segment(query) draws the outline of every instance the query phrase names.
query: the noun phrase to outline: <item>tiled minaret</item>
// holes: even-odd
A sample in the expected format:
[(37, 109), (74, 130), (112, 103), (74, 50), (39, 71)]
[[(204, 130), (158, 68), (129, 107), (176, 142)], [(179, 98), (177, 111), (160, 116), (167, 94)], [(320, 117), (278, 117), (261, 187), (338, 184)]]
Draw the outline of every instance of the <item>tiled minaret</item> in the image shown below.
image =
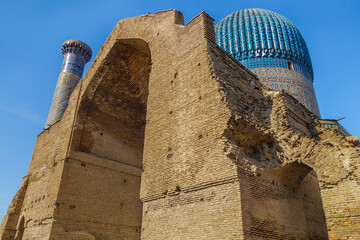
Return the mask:
[(76, 86), (79, 81), (82, 77), (83, 72), (85, 64), (90, 60), (92, 55), (92, 51), (90, 47), (86, 44), (80, 41), (76, 40), (68, 40), (63, 43), (62, 48), (62, 53), (64, 58), (61, 70), (56, 87), (51, 106), (47, 121), (45, 128), (47, 128), (59, 120), (60, 120), (68, 105), (69, 99), (73, 90)]

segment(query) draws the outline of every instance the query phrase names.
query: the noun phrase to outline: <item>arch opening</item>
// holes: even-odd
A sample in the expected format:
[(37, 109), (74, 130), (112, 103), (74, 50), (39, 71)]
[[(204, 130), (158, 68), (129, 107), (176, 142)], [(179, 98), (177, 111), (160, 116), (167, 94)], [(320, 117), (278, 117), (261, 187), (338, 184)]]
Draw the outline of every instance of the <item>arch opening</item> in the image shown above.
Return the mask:
[[(259, 239), (266, 238), (270, 236), (275, 239), (328, 239), (325, 216), (322, 201), (318, 179), (315, 171), (310, 167), (302, 163), (295, 162), (288, 164), (277, 170), (270, 170), (260, 171), (256, 177), (249, 176), (245, 178), (248, 183), (244, 182), (242, 192), (244, 197), (242, 200), (245, 212), (244, 217), (248, 224), (245, 228), (245, 233), (250, 237), (255, 237)], [(244, 184), (249, 184), (250, 188), (246, 189)]]
[[(63, 191), (59, 201), (71, 203), (71, 207), (60, 213), (57, 217), (65, 219), (61, 227), (68, 226), (77, 231), (89, 231), (98, 238), (105, 239), (116, 235), (120, 239), (139, 239), (141, 230), (142, 204), (140, 200), (140, 188), (146, 119), (146, 115), (149, 79), (151, 64), (151, 55), (147, 43), (140, 39), (128, 39), (126, 40), (117, 40), (111, 48), (97, 71), (102, 73), (93, 76), (83, 93), (79, 106), (73, 146), (64, 176), (69, 178), (62, 186)], [(70, 215), (76, 226), (66, 220)]]
[(87, 104), (86, 117), (81, 136), (79, 151), (86, 152), (102, 157), (137, 167), (141, 167), (142, 154), (144, 139), (148, 90), (148, 82), (151, 62), (150, 53), (146, 43), (142, 40), (137, 39), (117, 41), (111, 50), (106, 59), (107, 72), (101, 80), (89, 104)]

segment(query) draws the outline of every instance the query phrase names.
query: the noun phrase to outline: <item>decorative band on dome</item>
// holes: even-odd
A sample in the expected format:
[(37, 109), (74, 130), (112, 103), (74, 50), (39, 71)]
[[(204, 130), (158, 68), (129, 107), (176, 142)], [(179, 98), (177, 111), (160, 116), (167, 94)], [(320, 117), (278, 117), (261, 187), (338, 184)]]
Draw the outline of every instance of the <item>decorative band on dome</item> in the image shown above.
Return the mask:
[(80, 55), (84, 58), (86, 64), (89, 60), (90, 60), (92, 55), (92, 51), (90, 47), (86, 44), (83, 42), (76, 40), (68, 40), (63, 43), (62, 48), (61, 50), (63, 55), (67, 54), (68, 53), (72, 53)]

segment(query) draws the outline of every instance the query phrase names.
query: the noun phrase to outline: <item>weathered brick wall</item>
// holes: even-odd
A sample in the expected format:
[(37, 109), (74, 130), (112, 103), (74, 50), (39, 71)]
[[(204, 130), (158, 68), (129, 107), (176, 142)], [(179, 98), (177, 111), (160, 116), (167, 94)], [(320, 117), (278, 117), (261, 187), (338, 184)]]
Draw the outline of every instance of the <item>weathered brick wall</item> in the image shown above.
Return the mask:
[[(158, 196), (165, 197), (165, 203), (180, 191), (185, 199), (190, 198), (189, 204), (194, 202), (191, 191), (221, 185), (212, 190), (218, 199), (210, 202), (206, 201), (204, 211), (199, 211), (199, 217), (207, 211), (209, 216), (208, 224), (212, 223), (211, 216), (219, 215), (222, 211), (214, 206), (222, 205), (228, 214), (218, 218), (217, 225), (224, 226), (231, 222), (237, 226), (238, 231), (232, 232), (214, 230), (207, 233), (202, 228), (206, 222), (199, 222), (196, 228), (194, 224), (186, 220), (193, 212), (194, 208), (180, 204), (178, 214), (182, 213), (182, 217), (168, 221), (167, 226), (163, 225), (163, 220), (158, 217), (159, 208), (147, 210), (147, 218), (143, 217), (143, 223), (149, 231), (142, 238), (155, 238), (166, 239), (167, 234), (163, 230), (173, 224), (172, 236), (186, 237), (186, 232), (201, 239), (205, 236), (223, 238), (227, 236), (241, 236), (241, 221), (239, 198), (228, 196), (231, 201), (222, 197), (229, 188), (228, 178), (236, 176), (236, 165), (229, 160), (223, 150), (224, 142), (222, 138), (223, 130), (226, 126), (228, 113), (222, 101), (218, 82), (211, 79), (207, 51), (207, 41), (202, 34), (211, 32), (211, 28), (205, 28), (203, 23), (212, 21), (206, 14), (202, 13), (185, 27), (175, 23), (182, 23), (182, 16), (175, 11), (159, 12), (154, 16), (146, 16), (136, 19), (146, 25), (145, 20), (154, 17), (154, 22), (150, 23), (146, 31), (152, 30), (147, 37), (142, 30), (135, 37), (131, 20), (120, 22), (104, 46), (104, 54), (98, 54), (95, 64), (100, 63), (98, 68), (91, 66), (84, 82), (84, 94), (80, 104), (77, 128), (81, 137), (74, 135), (74, 139), (80, 139), (79, 150), (131, 165), (137, 165), (123, 148), (120, 153), (127, 157), (123, 159), (111, 157), (117, 149), (112, 149), (118, 141), (120, 147), (127, 136), (126, 131), (132, 131), (129, 124), (122, 133), (114, 125), (110, 133), (109, 117), (101, 116), (108, 105), (104, 99), (110, 98), (111, 102), (122, 101), (123, 105), (119, 104), (122, 109), (117, 110), (115, 104), (109, 107), (111, 114), (119, 118), (118, 124), (122, 127), (122, 117), (126, 116), (131, 123), (138, 120), (133, 103), (124, 102), (123, 95), (129, 95), (129, 83), (123, 82), (127, 79), (118, 78), (124, 86), (118, 86), (106, 72), (114, 73), (116, 69), (111, 69), (111, 65), (127, 67), (117, 63), (110, 57), (119, 42), (116, 38), (142, 38), (147, 41), (151, 51), (152, 66), (149, 81), (149, 95), (147, 103), (147, 109), (141, 197), (145, 208), (147, 204), (163, 205), (157, 201)], [(101, 152), (97, 148), (103, 142), (106, 149), (113, 151), (109, 153)], [(115, 133), (119, 141), (114, 137), (108, 143), (104, 136)], [(107, 83), (117, 91), (114, 95), (111, 89), (101, 90)], [(134, 48), (141, 49), (141, 43), (128, 41)], [(95, 236), (104, 230), (86, 230)], [(239, 191), (238, 183), (231, 191), (238, 196)], [(99, 108), (92, 113), (91, 107), (94, 102)], [(147, 85), (139, 86), (139, 91), (143, 92)], [(139, 146), (142, 151), (141, 142), (135, 142)], [(184, 222), (183, 227), (175, 223)], [(109, 181), (102, 181), (102, 184), (107, 185)], [(138, 70), (144, 64), (137, 64)], [(142, 125), (137, 123), (137, 130)], [(99, 175), (104, 174), (99, 168)], [(83, 114), (85, 108), (90, 110)], [(134, 187), (133, 192), (140, 191)], [(97, 80), (98, 84), (90, 83)], [(121, 58), (120, 54), (114, 57)], [(188, 228), (184, 232), (182, 228)]]
[[(57, 122), (50, 128), (38, 135), (28, 173), (23, 179), (22, 188), (26, 191), (21, 193), (22, 196), (20, 202), (16, 195), (13, 201), (15, 204), (16, 224), (11, 224), (18, 230), (21, 219), (24, 218), (24, 224), (23, 239), (49, 239), (52, 225), (54, 219), (53, 214), (56, 207), (56, 202), (66, 154), (69, 146), (69, 140), (71, 136), (71, 129), (74, 117), (75, 106), (77, 106), (79, 89), (76, 89), (71, 97), (68, 110), (64, 115), (61, 121)], [(12, 239), (15, 237), (12, 233), (11, 236), (2, 235), (2, 239)]]
[[(322, 128), (313, 115), (309, 112), (293, 98), (285, 93), (268, 89), (257, 85), (257, 81), (249, 75), (242, 82), (239, 76), (246, 74), (244, 70), (237, 67), (238, 63), (234, 61), (226, 54), (220, 54), (217, 46), (210, 44), (210, 51), (215, 68), (214, 73), (222, 83), (228, 105), (232, 110), (233, 115), (230, 119), (228, 128), (225, 133), (229, 140), (228, 152), (230, 157), (239, 164), (240, 169), (244, 169), (251, 174), (257, 175), (268, 169), (277, 169), (293, 162), (300, 162), (310, 167), (316, 172), (319, 182), (320, 190), (312, 188), (308, 190), (314, 197), (321, 194), (329, 238), (336, 239), (343, 237), (360, 238), (360, 233), (353, 229), (360, 229), (357, 219), (359, 219), (359, 199), (354, 197), (359, 190), (359, 150), (352, 138), (346, 138), (333, 131)], [(296, 233), (296, 228), (291, 228), (293, 232), (286, 236), (282, 236), (284, 228), (279, 225), (271, 229), (276, 230), (271, 237), (289, 237)], [(318, 222), (323, 217), (321, 211), (315, 217), (314, 212), (310, 215), (308, 208), (303, 210), (308, 213), (306, 226), (315, 221)], [(318, 223), (319, 229), (308, 228), (308, 235), (317, 233), (324, 237), (324, 225)], [(281, 213), (281, 209), (268, 217), (280, 221), (290, 217), (291, 211), (287, 212), (288, 216), (284, 215), (276, 215)], [(250, 220), (244, 220), (245, 233), (254, 226)], [(243, 190), (252, 186), (252, 180), (241, 185)], [(247, 193), (249, 202), (255, 203), (253, 194)], [(262, 223), (262, 229), (266, 229), (266, 222)], [(317, 181), (313, 180), (311, 185), (315, 185)], [(310, 237), (305, 234), (303, 238)], [(242, 199), (247, 199), (245, 194)], [(263, 177), (257, 177), (258, 181)], [(257, 213), (254, 210), (251, 214)], [(268, 196), (265, 192), (264, 197)]]
[(140, 186), (140, 169), (116, 162), (112, 162), (108, 159), (100, 158), (84, 153), (78, 153), (73, 155), (67, 160), (62, 178), (67, 180), (61, 183), (56, 209), (53, 216), (57, 220), (53, 227), (54, 231), (52, 235), (54, 239), (59, 239), (58, 234), (61, 233), (65, 240), (72, 236), (76, 237), (79, 234), (94, 236), (97, 239), (138, 239), (140, 235), (141, 217), (141, 203), (139, 198)]
[[(230, 158), (238, 164), (241, 195), (243, 226), (245, 239), (326, 239), (327, 234), (317, 178), (307, 174), (310, 170), (305, 171), (302, 177), (300, 169), (287, 172), (283, 169), (281, 172), (275, 171), (270, 172), (265, 169), (276, 169), (281, 167), (283, 161), (281, 153), (274, 142), (274, 137), (271, 131), (272, 123), (269, 117), (273, 108), (274, 100), (262, 91), (270, 91), (261, 87), (256, 78), (249, 72), (241, 68), (240, 64), (226, 54), (221, 54), (221, 50), (217, 46), (209, 44), (215, 68), (213, 74), (218, 77), (228, 102), (232, 110), (233, 117), (229, 118), (229, 124), (224, 133), (230, 140), (226, 149)], [(310, 134), (307, 128), (300, 127), (294, 124), (294, 128), (302, 130), (306, 134)], [(311, 209), (320, 209), (311, 213)], [(316, 222), (317, 226), (312, 226), (312, 222)], [(303, 205), (307, 205), (306, 210)]]
[[(161, 31), (157, 37), (157, 41), (167, 43), (166, 47), (152, 52), (153, 62), (149, 85), (149, 93), (143, 164), (145, 169), (142, 175), (141, 196), (143, 204), (142, 239), (242, 239), (242, 228), (239, 184), (227, 182), (236, 176), (236, 166), (226, 155), (223, 148), (225, 140), (222, 136), (230, 114), (222, 99), (219, 82), (212, 78), (210, 70), (210, 64), (207, 52), (207, 42), (206, 33), (210, 36), (212, 24), (208, 25), (211, 20), (206, 14), (202, 13), (191, 21), (185, 26), (173, 26), (167, 29), (166, 33)], [(163, 56), (167, 56), (168, 61), (161, 61)]]
[(86, 117), (83, 121), (83, 126), (80, 144), (78, 151), (86, 152), (109, 159), (136, 166), (141, 168), (143, 144), (144, 138), (146, 106), (148, 91), (148, 81), (150, 69), (150, 57), (140, 51), (117, 42), (114, 46), (108, 56), (107, 64), (108, 68), (107, 72), (102, 79), (91, 101), (86, 107)]
[(117, 24), (83, 79), (75, 89), (63, 118), (39, 136), (23, 189), (14, 200), (8, 216), (3, 222), (1, 231), (8, 226), (8, 234), (13, 234), (24, 216), (24, 239), (140, 239), (195, 239), (322, 239), (359, 238), (359, 191), (360, 174), (359, 163), (360, 153), (354, 144), (354, 139), (345, 138), (328, 129), (323, 129), (311, 113), (288, 94), (263, 87), (253, 74), (215, 44), (212, 20), (204, 11), (184, 26), (182, 13), (170, 10), (122, 20)]
[(324, 209), (326, 213), (327, 220), (327, 224), (329, 231), (329, 235), (330, 239), (360, 239), (360, 191), (359, 184), (354, 180), (349, 179), (339, 183), (334, 186), (325, 189), (321, 191), (323, 199), (324, 205)]
[(18, 226), (18, 224), (20, 217), (20, 213), (23, 202), (25, 195), (28, 183), (26, 178), (23, 179), (23, 180), (20, 188), (12, 200), (11, 204), (8, 208), (7, 213), (2, 220), (0, 227), (0, 233), (1, 239), (10, 239), (15, 237)]
[(81, 137), (74, 140), (81, 140), (78, 144), (78, 151), (72, 151), (66, 162), (62, 178), (66, 181), (61, 182), (58, 198), (60, 205), (56, 210), (54, 215), (57, 220), (52, 236), (67, 238), (72, 237), (77, 238), (79, 234), (104, 239), (138, 239), (140, 235), (142, 205), (140, 201), (140, 180), (145, 121), (146, 102), (150, 67), (150, 60), (148, 55), (133, 47), (127, 46), (117, 41), (106, 58), (106, 72), (102, 77), (90, 100), (82, 100), (79, 110), (77, 125), (81, 125)]
[[(291, 166), (286, 169), (259, 172), (255, 174), (252, 172), (242, 170), (240, 176), (242, 202), (245, 239), (327, 239), (326, 223), (317, 179), (313, 172), (309, 173), (310, 169), (306, 169), (306, 167)], [(299, 173), (303, 173), (304, 177)]]
[[(145, 198), (154, 195), (162, 194), (165, 192), (231, 176), (236, 175), (236, 167), (226, 158), (222, 148), (224, 140), (222, 135), (229, 113), (221, 99), (222, 95), (219, 91), (219, 83), (211, 78), (209, 70), (209, 60), (207, 54), (207, 42), (202, 34), (205, 30), (203, 22), (207, 15), (202, 14), (188, 23), (185, 27), (176, 25), (167, 30), (163, 37), (159, 34), (158, 39), (160, 43), (166, 40), (168, 45), (164, 48), (160, 45), (162, 51), (152, 53), (153, 62), (149, 85), (149, 93), (145, 139), (141, 197)], [(161, 61), (162, 56), (167, 56), (170, 61)], [(173, 39), (168, 36), (179, 35)], [(221, 171), (212, 171), (215, 169), (221, 169)]]
[[(239, 239), (243, 239), (243, 235), (241, 201), (241, 197), (239, 189), (239, 182), (235, 179), (225, 179), (222, 181), (212, 182), (207, 185), (192, 186), (192, 188), (185, 188), (178, 192), (169, 193), (159, 198), (146, 200), (144, 204), (143, 214), (142, 235), (142, 239)], [(153, 221), (157, 222), (154, 225)]]

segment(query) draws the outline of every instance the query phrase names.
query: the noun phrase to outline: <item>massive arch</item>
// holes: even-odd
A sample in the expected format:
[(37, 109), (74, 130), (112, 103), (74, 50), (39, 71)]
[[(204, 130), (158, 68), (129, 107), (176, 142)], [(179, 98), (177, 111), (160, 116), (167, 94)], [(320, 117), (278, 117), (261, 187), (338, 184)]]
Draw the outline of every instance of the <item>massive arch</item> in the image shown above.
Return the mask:
[(69, 207), (56, 215), (57, 223), (53, 225), (53, 232), (67, 232), (66, 237), (92, 236), (98, 238), (107, 238), (116, 236), (121, 239), (136, 239), (140, 237), (142, 206), (140, 199), (140, 181), (144, 143), (149, 76), (151, 67), (151, 54), (147, 43), (140, 39), (117, 40), (111, 48), (98, 71), (91, 80), (82, 97), (78, 108), (75, 125), (78, 127), (73, 138), (75, 144), (71, 146), (71, 151), (64, 170), (63, 177), (68, 179), (61, 184), (57, 202), (66, 202)]
[(129, 39), (125, 40), (119, 40), (114, 44), (103, 63), (103, 65), (98, 71), (104, 73), (94, 77), (93, 81), (97, 83), (96, 89), (86, 89), (85, 96), (91, 91), (89, 97), (83, 97), (78, 112), (77, 125), (81, 126), (81, 139), (78, 144), (76, 151), (84, 152), (116, 161), (140, 168), (142, 164), (141, 162), (145, 130), (146, 116), (146, 110), (151, 62), (150, 49), (145, 41), (138, 39)]

